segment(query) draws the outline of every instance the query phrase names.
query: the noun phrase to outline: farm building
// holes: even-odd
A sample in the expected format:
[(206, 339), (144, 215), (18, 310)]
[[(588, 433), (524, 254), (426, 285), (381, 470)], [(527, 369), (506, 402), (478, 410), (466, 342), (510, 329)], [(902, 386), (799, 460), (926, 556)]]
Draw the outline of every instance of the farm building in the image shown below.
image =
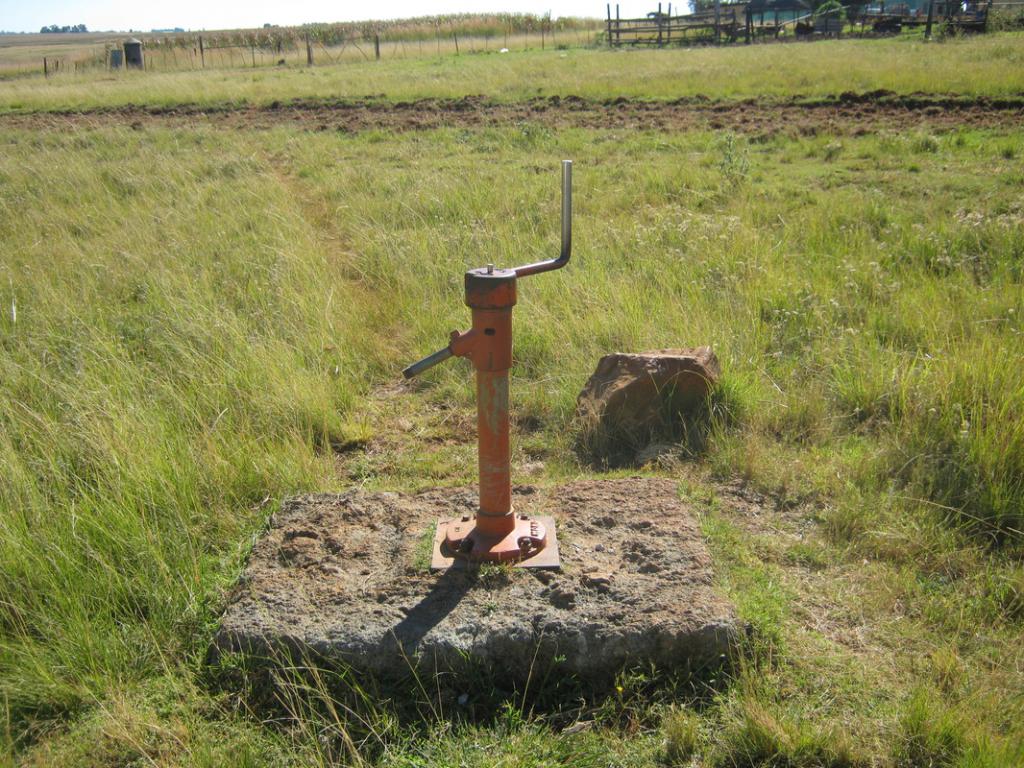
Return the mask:
[(753, 0), (741, 6), (741, 13), (750, 15), (754, 23), (762, 26), (768, 23), (777, 26), (811, 14), (813, 10), (812, 4), (804, 0)]

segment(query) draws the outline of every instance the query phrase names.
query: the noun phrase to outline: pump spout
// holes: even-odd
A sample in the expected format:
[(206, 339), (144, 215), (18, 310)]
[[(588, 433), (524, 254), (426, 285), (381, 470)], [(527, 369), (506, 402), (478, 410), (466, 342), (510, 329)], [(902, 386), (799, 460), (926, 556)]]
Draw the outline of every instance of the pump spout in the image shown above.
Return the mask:
[(454, 355), (448, 346), (406, 367), (402, 372), (405, 379), (409, 379), (448, 359)]
[(569, 262), (572, 246), (572, 160), (562, 160), (562, 196), (561, 219), (561, 248), (559, 258), (518, 267), (514, 269), (517, 278), (562, 268)]

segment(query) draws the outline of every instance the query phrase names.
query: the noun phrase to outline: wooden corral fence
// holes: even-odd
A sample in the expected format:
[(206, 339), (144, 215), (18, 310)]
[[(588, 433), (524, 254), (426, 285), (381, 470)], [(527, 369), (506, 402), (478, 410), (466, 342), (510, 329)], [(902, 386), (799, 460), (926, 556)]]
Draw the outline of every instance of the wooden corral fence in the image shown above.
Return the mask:
[(847, 3), (839, 12), (815, 13), (809, 0), (745, 0), (741, 2), (723, 2), (719, 0), (713, 6), (691, 13), (674, 15), (671, 2), (664, 11), (660, 2), (657, 10), (642, 18), (622, 18), (616, 3), (613, 16), (611, 3), (606, 5), (606, 41), (609, 47), (659, 47), (697, 43), (748, 43), (767, 38), (778, 38), (791, 27), (795, 37), (835, 37), (845, 34), (873, 35), (898, 33), (905, 27), (925, 26), (927, 36), (932, 36), (933, 25), (943, 32), (984, 32), (987, 28), (991, 8), (1004, 8), (1010, 18), (1024, 17), (1024, 0), (929, 0), (923, 7), (911, 8), (907, 3), (890, 3), (887, 9), (885, 1)]
[[(863, 30), (869, 27), (873, 32), (895, 34), (904, 28), (925, 27), (925, 36), (930, 38), (935, 27), (944, 33), (959, 33), (984, 32), (988, 30), (990, 14), (994, 7), (1011, 3), (995, 3), (991, 0), (933, 0), (916, 8), (906, 3), (886, 3), (880, 0), (877, 4), (851, 6), (850, 19), (854, 26), (859, 26)], [(1024, 6), (1024, 2), (1011, 4)]]
[(989, 9), (992, 14), (1004, 14), (1019, 25), (1024, 25), (1024, 0), (993, 0), (989, 5)]
[(738, 33), (745, 25), (745, 17), (739, 5), (718, 6), (713, 10), (706, 10), (684, 15), (674, 15), (671, 2), (667, 7), (667, 12), (663, 12), (660, 2), (657, 10), (643, 18), (621, 19), (618, 3), (613, 18), (610, 3), (607, 7), (607, 42), (610, 47), (629, 46), (652, 46), (681, 45), (711, 38), (716, 42), (724, 40), (735, 41)]
[[(667, 12), (663, 12), (660, 3), (658, 10), (638, 19), (624, 19), (620, 17), (618, 4), (613, 18), (611, 4), (607, 4), (606, 33), (607, 42), (610, 47), (683, 45), (691, 43), (733, 43), (742, 40), (749, 43), (759, 38), (771, 36), (778, 37), (787, 26), (794, 25), (800, 30), (812, 24), (813, 13), (810, 3), (805, 0), (749, 0), (745, 2), (726, 3), (718, 2), (712, 7), (685, 15), (672, 15), (672, 4), (667, 5)], [(821, 17), (816, 28), (819, 33), (828, 26)]]

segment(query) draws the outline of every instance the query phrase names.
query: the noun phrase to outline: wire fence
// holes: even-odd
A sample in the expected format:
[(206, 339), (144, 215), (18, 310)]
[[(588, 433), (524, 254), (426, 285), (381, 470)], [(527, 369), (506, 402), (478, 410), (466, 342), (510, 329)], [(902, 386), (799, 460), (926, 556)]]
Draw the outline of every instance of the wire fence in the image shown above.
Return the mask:
[[(505, 27), (480, 25), (468, 29), (436, 24), (429, 35), (420, 30), (413, 34), (404, 29), (326, 35), (322, 31), (294, 29), (282, 34), (252, 33), (180, 34), (142, 37), (142, 65), (134, 68), (155, 72), (171, 72), (191, 70), (319, 66), (352, 62), (486, 54), (535, 50), (559, 50), (597, 46), (603, 26), (595, 20), (571, 20), (568, 24), (541, 18), (537, 24), (509, 24)], [(41, 73), (47, 77), (130, 68), (123, 47), (125, 40), (108, 40), (103, 42), (84, 45), (78, 49), (5, 66), (0, 62), (0, 78)]]

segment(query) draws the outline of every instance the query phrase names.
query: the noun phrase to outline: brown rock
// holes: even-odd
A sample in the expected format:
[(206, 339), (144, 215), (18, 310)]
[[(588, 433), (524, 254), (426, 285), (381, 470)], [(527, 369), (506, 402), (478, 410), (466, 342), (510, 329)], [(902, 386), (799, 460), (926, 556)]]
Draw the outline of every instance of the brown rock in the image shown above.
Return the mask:
[(627, 447), (635, 453), (656, 438), (672, 438), (676, 427), (681, 420), (702, 410), (709, 395), (720, 378), (721, 370), (714, 352), (708, 346), (692, 349), (659, 350), (642, 353), (613, 353), (601, 358), (595, 371), (578, 397), (577, 417), (582, 424), (582, 439), (591, 453), (606, 454), (611, 446)]

